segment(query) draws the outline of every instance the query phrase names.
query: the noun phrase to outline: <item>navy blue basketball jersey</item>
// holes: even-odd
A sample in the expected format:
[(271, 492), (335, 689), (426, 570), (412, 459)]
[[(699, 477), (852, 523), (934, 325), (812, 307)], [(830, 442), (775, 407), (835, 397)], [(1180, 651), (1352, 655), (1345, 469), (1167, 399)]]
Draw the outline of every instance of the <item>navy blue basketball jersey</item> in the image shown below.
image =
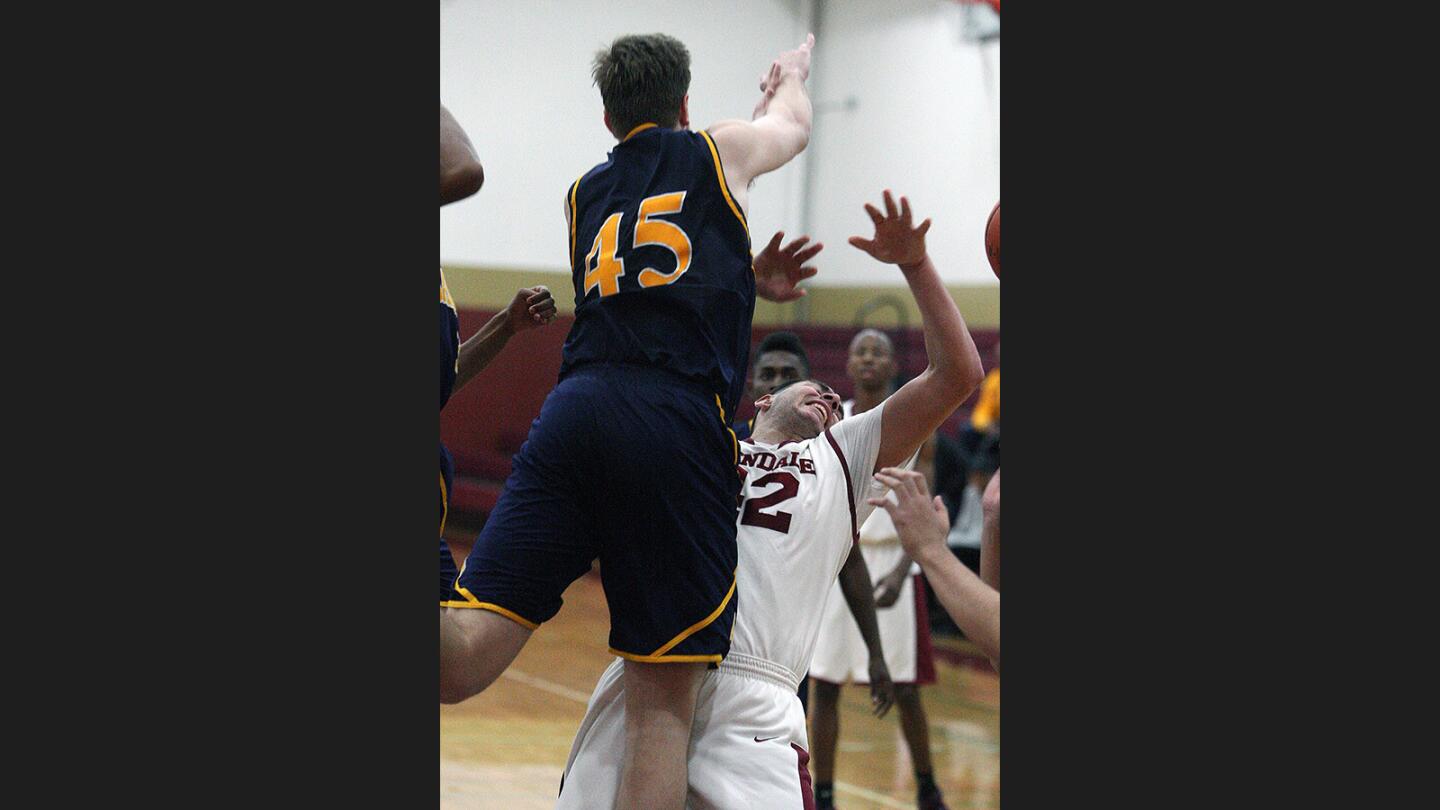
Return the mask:
[(718, 152), (708, 133), (662, 129), (650, 123), (636, 129), (610, 152), (608, 158), (571, 185), (566, 201), (571, 220), (570, 246), (577, 318), (564, 344), (561, 380), (575, 367), (594, 362), (631, 363), (661, 368), (703, 383), (719, 400), (725, 414), (733, 414), (745, 387), (755, 296), (750, 237), (745, 219), (727, 187)]
[(454, 302), (446, 284), (442, 269), (440, 275), (440, 298), (439, 303), (440, 319), (440, 409), (444, 407), (452, 392), (457, 370), (459, 340), (458, 317)]
[[(459, 342), (458, 314), (444, 278), (442, 269), (440, 273), (440, 409), (445, 406), (452, 392), (456, 376)], [(443, 544), (443, 529), (448, 510), (448, 497), (453, 478), (453, 459), (441, 441), (439, 445), (439, 480), (440, 530)], [(448, 554), (448, 550), (442, 553), (442, 563)]]

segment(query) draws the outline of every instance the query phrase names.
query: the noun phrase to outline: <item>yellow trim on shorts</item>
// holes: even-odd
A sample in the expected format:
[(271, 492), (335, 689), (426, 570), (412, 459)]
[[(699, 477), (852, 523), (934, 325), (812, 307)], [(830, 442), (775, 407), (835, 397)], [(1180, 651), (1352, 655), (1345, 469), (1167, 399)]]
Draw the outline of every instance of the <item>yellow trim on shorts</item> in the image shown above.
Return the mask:
[(647, 656), (641, 656), (609, 648), (608, 651), (612, 654), (627, 660), (646, 663), (696, 663), (700, 662), (711, 663), (720, 663), (724, 657), (718, 654), (708, 655)]
[(509, 619), (532, 631), (538, 629), (539, 623), (530, 621), (507, 609), (493, 603), (479, 602), (468, 590), (457, 587), (456, 590), (466, 596), (468, 601), (459, 601), (455, 600), (440, 603), (442, 607), (479, 609), (492, 611)]
[(463, 608), (489, 610), (505, 617), (532, 631), (538, 629), (540, 623), (531, 621), (508, 609), (493, 603), (481, 602), (467, 589), (459, 586), (458, 582), (464, 571), (464, 564), (463, 562), (460, 571), (453, 586), (456, 592), (463, 596), (465, 600), (453, 600), (440, 602), (440, 607)]
[(747, 220), (734, 201), (729, 190), (722, 163), (712, 137), (707, 131), (702, 130), (700, 133), (706, 142), (712, 155), (717, 173), (722, 194), (732, 211), (740, 221), (748, 237), (750, 234)]
[(732, 583), (726, 595), (718, 607), (708, 616), (680, 633), (648, 656), (620, 652), (611, 649), (612, 653), (628, 659), (646, 662), (669, 661), (673, 662), (698, 661), (720, 661), (723, 656), (717, 654), (705, 655), (687, 655), (665, 656), (665, 653), (692, 635), (710, 624), (719, 617), (734, 595), (737, 579), (732, 574)]

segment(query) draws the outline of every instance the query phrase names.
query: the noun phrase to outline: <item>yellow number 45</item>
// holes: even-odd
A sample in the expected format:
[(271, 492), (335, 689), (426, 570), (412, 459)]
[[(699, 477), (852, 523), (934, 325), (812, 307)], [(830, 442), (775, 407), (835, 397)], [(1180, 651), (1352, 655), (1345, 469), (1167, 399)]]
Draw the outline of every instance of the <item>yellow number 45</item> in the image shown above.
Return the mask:
[[(681, 191), (652, 196), (641, 201), (632, 240), (633, 247), (657, 245), (668, 249), (676, 258), (676, 268), (668, 274), (647, 266), (638, 275), (639, 284), (645, 288), (673, 284), (689, 269), (693, 244), (683, 229), (671, 222), (651, 218), (680, 213), (687, 192)], [(601, 297), (618, 293), (620, 277), (625, 275), (624, 259), (616, 256), (619, 232), (624, 212), (617, 212), (607, 218), (598, 232), (591, 249), (585, 258), (584, 295), (597, 288)]]

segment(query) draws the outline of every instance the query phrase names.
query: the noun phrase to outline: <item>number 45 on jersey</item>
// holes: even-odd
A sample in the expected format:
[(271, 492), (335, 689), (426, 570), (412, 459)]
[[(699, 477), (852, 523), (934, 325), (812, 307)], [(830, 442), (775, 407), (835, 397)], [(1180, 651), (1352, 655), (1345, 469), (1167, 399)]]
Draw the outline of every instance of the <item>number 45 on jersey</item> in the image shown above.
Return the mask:
[[(652, 196), (644, 199), (639, 206), (637, 220), (634, 225), (632, 243), (634, 248), (649, 245), (662, 246), (676, 255), (676, 267), (671, 273), (665, 273), (648, 266), (639, 272), (638, 280), (642, 288), (673, 284), (688, 270), (691, 262), (691, 240), (683, 229), (673, 223), (652, 217), (676, 214), (682, 210), (686, 192), (682, 191)], [(624, 259), (616, 256), (619, 232), (623, 222), (623, 212), (616, 212), (607, 218), (600, 229), (585, 260), (584, 295), (588, 296), (592, 289), (598, 289), (601, 298), (619, 292), (619, 279), (626, 275)]]

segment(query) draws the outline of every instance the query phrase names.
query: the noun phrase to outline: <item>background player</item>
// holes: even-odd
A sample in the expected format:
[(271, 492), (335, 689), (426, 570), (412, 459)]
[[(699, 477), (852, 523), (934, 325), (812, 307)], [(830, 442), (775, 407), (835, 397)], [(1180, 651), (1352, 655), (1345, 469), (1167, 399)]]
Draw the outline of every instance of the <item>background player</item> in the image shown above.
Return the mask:
[[(740, 465), (746, 474), (744, 504), (740, 516), (740, 569), (746, 577), (746, 598), (736, 617), (733, 651), (702, 684), (690, 748), (690, 808), (812, 808), (809, 786), (805, 724), (793, 691), (815, 645), (821, 606), (846, 555), (863, 567), (863, 558), (852, 553), (859, 520), (867, 515), (872, 472), (912, 456), (922, 441), (969, 395), (983, 376), (978, 354), (954, 303), (924, 249), (929, 222), (913, 227), (907, 200), (897, 210), (887, 190), (885, 216), (867, 205), (876, 226), (876, 238), (850, 240), (879, 260), (900, 265), (919, 306), (930, 365), (883, 404), (834, 427), (838, 398), (823, 382), (801, 381), (758, 399), (755, 435), (742, 445)], [(617, 808), (615, 776), (634, 753), (621, 730), (633, 706), (629, 671), (616, 660), (601, 677), (574, 742), (558, 808)], [(863, 572), (862, 593), (870, 588), (869, 574)]]
[[(440, 105), (440, 206), (475, 195), (483, 184), (484, 172), (474, 148), (465, 132), (444, 105)], [(454, 387), (459, 345), (458, 315), (441, 269), (439, 275), (440, 387), (440, 409), (444, 407)], [(448, 510), (448, 496), (453, 479), (453, 460), (442, 442), (439, 447), (439, 568), (439, 598), (442, 603), (452, 597), (452, 585), (458, 572), (450, 550), (443, 536), (444, 525)]]
[[(750, 393), (752, 401), (758, 401), (760, 397), (773, 393), (781, 386), (810, 377), (811, 369), (807, 355), (798, 336), (789, 331), (779, 331), (767, 335), (758, 346), (751, 376)], [(755, 418), (735, 422), (733, 429), (739, 441), (748, 438), (752, 434)]]
[[(723, 121), (698, 134), (688, 129), (689, 54), (678, 40), (659, 34), (621, 37), (596, 56), (594, 75), (604, 101), (606, 126), (619, 142), (608, 158), (570, 186), (566, 202), (576, 308), (559, 379), (514, 461), (510, 478), (456, 582), (457, 597), (441, 621), (441, 699), (453, 703), (485, 689), (513, 660), (538, 624), (556, 615), (564, 589), (598, 557), (611, 618), (610, 649), (626, 660), (628, 751), (617, 799), (626, 808), (680, 807), (685, 791), (685, 756), (701, 674), (728, 652), (737, 589), (735, 531), (737, 445), (726, 421), (742, 391), (756, 293), (781, 301), (797, 297), (793, 276), (755, 276), (746, 214), (749, 181), (792, 160), (809, 142), (811, 107), (805, 90), (814, 38), (771, 63), (753, 121)], [(653, 497), (656, 482), (665, 482), (666, 498)]]
[[(876, 511), (861, 526), (858, 546), (876, 580), (872, 584), (888, 669), (894, 679), (901, 727), (910, 755), (917, 786), (917, 805), (928, 810), (944, 807), (941, 791), (934, 780), (929, 744), (929, 726), (918, 686), (936, 682), (923, 580), (901, 544), (896, 528), (885, 511)], [(817, 809), (831, 808), (839, 726), (839, 697), (841, 686), (849, 680), (861, 685), (869, 682), (869, 652), (851, 615), (837, 608), (833, 592), (826, 605), (810, 672), (815, 695), (811, 721), (815, 739), (813, 753)], [(865, 329), (856, 334), (850, 345), (847, 373), (854, 384), (855, 398), (842, 404), (846, 418), (869, 411), (889, 397), (895, 374), (893, 345), (888, 336), (876, 329)], [(930, 458), (924, 459), (926, 470), (933, 470), (933, 435), (922, 444), (921, 455), (930, 450)], [(913, 457), (902, 466), (915, 468), (918, 459)], [(884, 487), (868, 482), (882, 496)]]
[[(440, 269), (440, 409), (444, 408), (453, 392), (460, 389), (492, 360), (516, 332), (552, 322), (556, 316), (555, 304), (547, 288), (540, 286), (520, 290), (505, 311), (498, 313), (464, 344), (460, 345), (458, 312)], [(484, 172), (469, 138), (450, 112), (441, 104), (440, 109), (440, 206), (475, 195), (483, 184)], [(440, 520), (440, 570), (439, 599), (442, 604), (454, 597), (452, 587), (458, 572), (451, 552), (443, 535), (448, 509), (448, 497), (453, 481), (453, 460), (442, 442), (440, 446)]]

